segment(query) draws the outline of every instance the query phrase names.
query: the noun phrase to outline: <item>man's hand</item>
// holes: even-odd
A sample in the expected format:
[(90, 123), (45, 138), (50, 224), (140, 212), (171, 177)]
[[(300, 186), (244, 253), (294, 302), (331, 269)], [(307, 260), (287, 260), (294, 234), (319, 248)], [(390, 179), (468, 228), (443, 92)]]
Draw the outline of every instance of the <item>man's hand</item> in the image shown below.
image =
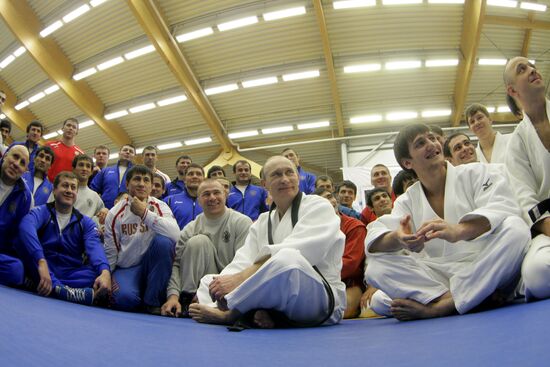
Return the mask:
[(365, 291), (362, 295), (360, 301), (360, 306), (362, 309), (370, 306), (370, 302), (372, 297), (374, 294), (378, 289), (372, 286), (368, 285), (367, 284), (367, 288)]
[(38, 294), (42, 296), (47, 296), (51, 293), (52, 289), (52, 283), (47, 263), (45, 259), (40, 259), (38, 263), (38, 271), (40, 279), (37, 289)]
[(490, 222), (484, 217), (480, 216), (471, 220), (456, 224), (451, 224), (439, 218), (428, 221), (422, 224), (417, 232), (417, 235), (424, 237), (426, 241), (436, 238), (439, 238), (447, 241), (453, 243), (461, 241), (471, 240), (490, 230), (491, 228)]
[(219, 303), (220, 309), (226, 309), (226, 302), (224, 297), (235, 289), (247, 279), (242, 273), (219, 276), (214, 277), (213, 281), (209, 284), (209, 290), (212, 300)]
[(107, 208), (102, 208), (97, 214), (98, 219), (100, 224), (104, 225), (105, 224), (105, 220), (107, 215), (109, 211)]
[(140, 217), (141, 219), (144, 216), (147, 209), (147, 198), (143, 201), (140, 200), (136, 197), (132, 197), (130, 198), (129, 199), (131, 212)]
[(545, 236), (550, 236), (550, 217), (547, 217), (539, 221), (534, 224), (534, 229), (540, 233), (547, 235)]
[(108, 295), (111, 291), (111, 275), (109, 271), (107, 270), (103, 270), (99, 276), (95, 279), (93, 286), (94, 292), (95, 290), (94, 298), (101, 297), (105, 295)]
[(161, 310), (161, 315), (163, 316), (180, 317), (182, 313), (182, 308), (177, 295), (171, 295), (166, 302), (162, 305)]
[(411, 222), (411, 215), (407, 215), (402, 218), (400, 222), (400, 226), (396, 234), (402, 248), (409, 250), (413, 252), (419, 252), (423, 250), (425, 240), (423, 236), (419, 236), (412, 233)]

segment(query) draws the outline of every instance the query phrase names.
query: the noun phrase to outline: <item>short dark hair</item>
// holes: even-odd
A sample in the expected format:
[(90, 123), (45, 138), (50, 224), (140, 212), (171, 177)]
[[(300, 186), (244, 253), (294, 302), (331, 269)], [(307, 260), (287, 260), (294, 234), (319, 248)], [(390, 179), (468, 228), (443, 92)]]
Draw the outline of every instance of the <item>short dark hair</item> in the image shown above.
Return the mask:
[(221, 166), (217, 165), (213, 165), (215, 166), (210, 167), (207, 172), (207, 178), (211, 178), (212, 174), (219, 171), (223, 172), (224, 178), (226, 175), (224, 170)]
[(191, 161), (191, 163), (193, 162), (191, 157), (188, 155), (182, 155), (178, 157), (176, 161), (176, 166), (178, 165), (179, 161), (183, 159), (187, 159), (187, 160)]
[(298, 153), (292, 148), (288, 147), (284, 149), (283, 149), (281, 153), (282, 156), (285, 152), (289, 151), (293, 151), (298, 157)]
[(313, 195), (316, 195), (321, 196), (323, 193), (328, 192), (332, 194), (328, 189), (321, 187), (314, 189)]
[(196, 163), (191, 163), (187, 168), (185, 175), (186, 175), (189, 170), (189, 169), (193, 168), (197, 168), (200, 169), (204, 177), (204, 169), (200, 164)]
[(404, 167), (401, 161), (407, 158), (411, 158), (409, 150), (409, 145), (419, 134), (423, 134), (431, 131), (427, 125), (423, 124), (412, 124), (401, 129), (395, 139), (393, 148), (394, 154), (396, 160), (402, 168), (404, 170), (409, 172), (414, 171)]
[(342, 187), (345, 187), (353, 189), (356, 196), (357, 192), (357, 187), (353, 182), (348, 180), (345, 180), (343, 181), (337, 185), (336, 189), (336, 193), (340, 193), (339, 192)]
[(7, 128), (10, 133), (11, 133), (12, 126), (10, 121), (6, 119), (2, 119), (4, 120), (0, 120), (0, 128)]
[[(147, 145), (149, 146), (144, 147), (142, 151), (142, 156), (146, 150), (154, 150), (158, 155), (158, 151), (157, 147), (151, 145)], [(126, 145), (128, 145), (127, 143)]]
[(101, 149), (102, 150), (107, 150), (108, 152), (108, 154), (110, 154), (110, 150), (107, 146), (103, 145), (99, 145), (94, 148), (94, 153), (95, 155), (96, 151)]
[(232, 166), (233, 173), (236, 173), (236, 169), (237, 165), (241, 164), (245, 164), (248, 165), (248, 166), (251, 171), (251, 166), (249, 162), (246, 160), (239, 160)]
[(464, 136), (470, 141), (471, 141), (470, 137), (464, 133), (458, 132), (449, 136), (445, 142), (444, 147), (443, 145), (444, 156), (447, 158), (452, 158), (452, 154), (450, 145), (450, 141), (456, 137), (459, 136)]
[(129, 143), (124, 143), (126, 144), (122, 144), (119, 150), (120, 151), (125, 147), (130, 147), (134, 149), (134, 153), (136, 150), (136, 149), (134, 145)]
[(367, 200), (367, 205), (371, 208), (373, 208), (373, 205), (372, 198), (376, 193), (383, 192), (385, 193), (391, 198), (389, 193), (388, 192), (385, 188), (379, 187), (380, 188), (375, 188), (368, 191), (367, 192), (366, 196)]
[(77, 131), (79, 127), (79, 123), (77, 119), (72, 117), (68, 118), (63, 121), (62, 127), (64, 127), (65, 126), (67, 122), (71, 121), (75, 122), (77, 126)]
[(30, 133), (29, 132), (32, 126), (33, 127), (39, 127), (41, 131), (41, 135), (44, 131), (44, 126), (40, 121), (34, 120), (29, 123), (26, 128), (26, 133)]
[(163, 190), (165, 189), (166, 185), (166, 183), (164, 177), (157, 173), (154, 173), (153, 176), (153, 181), (155, 177), (156, 178), (159, 178), (162, 184)]
[(479, 112), (483, 113), (485, 116), (490, 117), (490, 115), (487, 109), (484, 105), (477, 103), (473, 103), (466, 108), (464, 113), (465, 115), (466, 125), (470, 126), (469, 125), (469, 119)]
[(443, 129), (440, 126), (436, 125), (431, 125), (430, 128), (432, 132), (443, 137), (444, 135), (445, 137)]
[(334, 186), (334, 182), (332, 178), (333, 177), (331, 177), (327, 175), (321, 175), (317, 177), (315, 181), (315, 187), (317, 187), (318, 180), (319, 181), (330, 181)]
[(143, 165), (135, 165), (126, 171), (126, 183), (127, 185), (134, 175), (139, 174), (146, 175), (150, 177), (152, 183), (153, 177), (153, 172), (147, 167)]
[(91, 163), (91, 165), (92, 169), (94, 166), (93, 158), (86, 154), (81, 154), (79, 155), (78, 155), (73, 158), (72, 165), (73, 169), (76, 168), (77, 165), (79, 161), (87, 161)]
[(61, 180), (61, 179), (65, 178), (72, 179), (76, 180), (78, 183), (78, 180), (76, 176), (73, 172), (67, 171), (62, 171), (56, 175), (53, 185), (54, 189), (57, 188)]
[(416, 175), (412, 172), (401, 170), (401, 171), (397, 173), (393, 180), (392, 185), (393, 192), (394, 192), (396, 196), (402, 195), (404, 193), (403, 188), (403, 183), (406, 181), (417, 179)]
[(53, 163), (55, 159), (55, 154), (52, 148), (48, 146), (39, 146), (39, 148), (37, 149), (35, 157), (42, 151), (51, 156), (51, 162), (53, 165)]

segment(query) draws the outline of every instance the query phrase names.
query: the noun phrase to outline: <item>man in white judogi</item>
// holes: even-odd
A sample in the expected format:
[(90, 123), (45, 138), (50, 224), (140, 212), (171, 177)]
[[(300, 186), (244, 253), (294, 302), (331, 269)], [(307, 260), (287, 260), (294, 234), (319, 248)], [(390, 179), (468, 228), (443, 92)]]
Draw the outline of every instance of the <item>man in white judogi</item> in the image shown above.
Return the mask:
[(405, 170), (413, 170), (420, 180), (397, 199), (391, 215), (383, 216), (368, 226), (366, 249), (369, 262), (366, 272), (367, 282), (384, 291), (392, 299), (391, 312), (397, 319), (406, 320), (446, 316), (457, 312), (461, 314), (469, 311), (491, 296), (512, 291), (518, 278), (525, 248), (529, 240), (529, 230), (519, 215), (519, 210), (505, 179), (499, 169), (479, 163), (473, 163), (456, 167), (444, 161), (441, 146), (427, 125), (413, 125), (405, 128), (399, 133), (394, 144), (395, 158)]
[[(519, 201), (524, 219), (531, 228), (534, 237), (522, 267), (522, 276), (525, 288), (526, 298), (550, 298), (550, 214), (542, 201), (550, 199), (550, 103), (545, 94), (545, 84), (535, 66), (527, 58), (517, 57), (510, 60), (505, 69), (504, 78), (507, 94), (523, 107), (523, 119), (512, 134), (508, 147), (506, 163), (512, 183)], [(533, 209), (532, 213), (533, 217), (528, 214)]]
[[(304, 325), (333, 324), (341, 321), (345, 308), (345, 286), (340, 279), (345, 238), (339, 229), (339, 220), (329, 202), (321, 197), (304, 195), (299, 192), (299, 180), (296, 168), (288, 158), (278, 156), (268, 159), (264, 167), (265, 184), (271, 195), (276, 208), (267, 213), (262, 213), (253, 225), (243, 247), (238, 250), (232, 262), (217, 276), (205, 276), (197, 293), (199, 303), (189, 305), (189, 315), (198, 322), (230, 324), (249, 311), (253, 310), (252, 321), (254, 326), (266, 328), (278, 326), (273, 317), (275, 311), (283, 315), (292, 323)], [(333, 294), (334, 308), (330, 307)], [(212, 299), (218, 303), (212, 305)], [(317, 266), (318, 273), (312, 266)]]

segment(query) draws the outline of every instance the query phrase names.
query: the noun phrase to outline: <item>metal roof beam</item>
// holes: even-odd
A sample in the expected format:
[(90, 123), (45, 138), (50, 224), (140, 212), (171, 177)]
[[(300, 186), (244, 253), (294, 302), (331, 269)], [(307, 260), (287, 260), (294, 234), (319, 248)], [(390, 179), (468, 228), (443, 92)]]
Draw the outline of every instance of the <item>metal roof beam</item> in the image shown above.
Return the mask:
[(499, 25), (515, 27), (526, 29), (539, 30), (550, 30), (550, 22), (544, 21), (536, 21), (529, 18), (525, 19), (508, 17), (500, 16), (496, 16), (486, 15), (484, 21), (485, 24), (495, 25)]

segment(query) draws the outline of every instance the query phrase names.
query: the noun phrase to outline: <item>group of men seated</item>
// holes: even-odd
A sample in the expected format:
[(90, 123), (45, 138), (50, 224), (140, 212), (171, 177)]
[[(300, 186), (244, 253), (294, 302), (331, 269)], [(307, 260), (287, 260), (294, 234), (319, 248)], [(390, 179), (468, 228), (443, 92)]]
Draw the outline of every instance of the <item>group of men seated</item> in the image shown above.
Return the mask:
[(507, 93), (524, 117), (512, 135), (503, 136), (493, 131), (489, 114), (482, 105), (471, 105), (465, 112), (469, 127), (479, 140), (477, 150), (466, 134), (454, 134), (446, 138), (441, 131), (418, 123), (401, 129), (394, 142), (394, 156), (403, 170), (392, 180), (388, 167), (379, 163), (372, 168), (366, 208), (360, 212), (353, 208), (358, 186), (346, 180), (336, 185), (328, 175), (316, 177), (302, 169), (299, 156), (292, 148), (268, 159), (262, 168), (261, 186), (252, 185), (251, 163), (240, 159), (232, 167), (236, 182), (229, 182), (222, 167), (212, 166), (205, 175), (203, 167), (184, 154), (176, 160), (177, 177), (172, 180), (156, 168), (158, 150), (150, 145), (142, 151), (143, 165), (134, 165), (135, 147), (123, 144), (116, 165), (107, 166), (109, 150), (101, 145), (94, 150), (95, 162), (73, 143), (79, 126), (75, 118), (64, 121), (62, 139), (39, 147), (43, 126), (33, 121), (27, 130), (27, 141), (8, 146), (0, 161), (0, 284), (28, 289), (41, 295), (89, 305), (99, 305), (125, 311), (142, 311), (175, 317), (190, 317), (197, 321), (245, 327), (297, 327), (336, 324), (343, 318), (355, 318), (364, 311), (404, 320), (438, 317), (498, 306), (516, 298), (537, 299), (550, 297), (550, 174), (550, 106), (540, 74), (528, 60), (519, 56), (509, 61), (503, 74)]

